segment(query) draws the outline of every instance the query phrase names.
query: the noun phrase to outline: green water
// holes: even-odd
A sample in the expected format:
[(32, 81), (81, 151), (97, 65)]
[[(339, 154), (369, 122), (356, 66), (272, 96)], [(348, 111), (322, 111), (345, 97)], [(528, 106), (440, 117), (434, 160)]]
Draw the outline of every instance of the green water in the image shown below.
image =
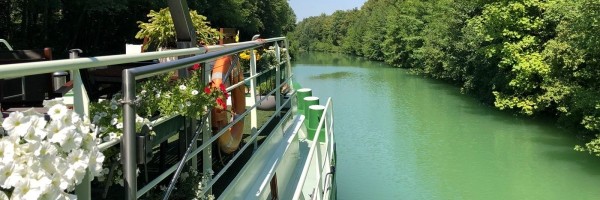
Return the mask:
[(338, 159), (337, 178), (339, 199), (545, 199), (600, 199), (600, 159), (572, 150), (577, 141), (571, 133), (558, 128), (550, 122), (519, 117), (481, 104), (470, 96), (460, 94), (459, 88), (442, 82), (413, 75), (402, 69), (391, 68), (382, 63), (366, 61), (355, 57), (334, 54), (313, 53), (296, 56), (293, 69), (296, 78), (302, 85), (313, 89), (313, 94), (322, 98), (333, 96)]

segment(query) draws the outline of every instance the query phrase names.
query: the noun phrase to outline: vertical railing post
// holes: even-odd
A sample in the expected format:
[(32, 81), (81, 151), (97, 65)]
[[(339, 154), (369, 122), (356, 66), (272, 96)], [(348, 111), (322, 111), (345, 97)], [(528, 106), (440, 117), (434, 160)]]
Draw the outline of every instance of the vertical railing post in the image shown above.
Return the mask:
[[(251, 77), (257, 74), (256, 69), (256, 57), (254, 51), (254, 49), (250, 49), (250, 77)], [(250, 97), (251, 105), (257, 104), (256, 103), (256, 77), (250, 80)], [(258, 127), (257, 118), (257, 112), (256, 108), (255, 108), (251, 110), (251, 132), (253, 136), (257, 131), (257, 125)], [(254, 140), (254, 150), (258, 149), (257, 148), (257, 140)]]
[[(212, 145), (208, 145), (202, 152), (203, 157), (202, 162), (203, 160), (202, 170), (203, 176), (207, 177), (209, 182), (211, 181), (212, 177)], [(212, 137), (211, 122), (211, 113), (212, 112), (208, 111), (207, 115), (209, 115), (204, 122), (203, 131), (203, 135), (202, 144), (206, 143)], [(203, 80), (205, 84), (209, 83), (211, 79), (211, 70), (209, 67), (209, 62), (205, 62), (203, 69), (202, 67), (203, 73)], [(205, 193), (208, 195), (212, 194), (212, 188)]]
[[(281, 106), (281, 73), (280, 69), (281, 61), (280, 46), (279, 48), (278, 42), (275, 42), (275, 48), (276, 60), (277, 62), (275, 70), (276, 70), (275, 80), (276, 82), (276, 91), (275, 96), (276, 106), (276, 110), (279, 111)], [(277, 117), (281, 117), (281, 112), (277, 112)]]
[[(82, 117), (89, 117), (89, 111), (88, 107), (89, 103), (89, 99), (87, 93), (83, 84), (79, 70), (71, 71), (72, 76), (72, 80), (74, 80), (73, 91), (73, 104), (75, 112)], [(86, 173), (81, 183), (75, 187), (75, 192), (79, 200), (91, 200), (91, 175), (88, 169)], [(69, 55), (69, 59), (76, 59), (82, 51), (79, 49), (71, 49)]]
[[(292, 75), (291, 62), (291, 60), (289, 54), (289, 43), (287, 39), (284, 39), (285, 46), (286, 66), (286, 76), (289, 76), (285, 78), (287, 78)], [(293, 87), (293, 79), (291, 80), (289, 80), (288, 85), (291, 87)]]
[(125, 199), (130, 200), (135, 200), (137, 197), (137, 175), (136, 142), (135, 123), (136, 107), (134, 102), (136, 101), (135, 96), (135, 90), (136, 84), (134, 75), (127, 69), (122, 72), (123, 80), (123, 100), (122, 104), (123, 108), (123, 133), (121, 145), (121, 156), (123, 160), (123, 170), (125, 194)]

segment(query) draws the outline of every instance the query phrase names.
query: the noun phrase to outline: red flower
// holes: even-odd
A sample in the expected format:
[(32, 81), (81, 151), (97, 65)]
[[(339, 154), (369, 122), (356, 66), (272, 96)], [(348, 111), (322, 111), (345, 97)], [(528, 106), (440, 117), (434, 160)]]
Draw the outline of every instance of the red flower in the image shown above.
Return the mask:
[(204, 91), (206, 94), (210, 94), (211, 90), (210, 91), (210, 86), (206, 86), (204, 89)]
[(227, 105), (226, 104), (223, 100), (224, 99), (218, 98), (216, 100), (218, 105), (222, 107), (222, 109), (227, 109)]
[(200, 69), (201, 67), (199, 63), (194, 64), (192, 67), (189, 68), (190, 71), (194, 71)]
[(226, 93), (226, 89), (224, 84), (222, 82), (219, 86), (221, 91), (224, 93)]

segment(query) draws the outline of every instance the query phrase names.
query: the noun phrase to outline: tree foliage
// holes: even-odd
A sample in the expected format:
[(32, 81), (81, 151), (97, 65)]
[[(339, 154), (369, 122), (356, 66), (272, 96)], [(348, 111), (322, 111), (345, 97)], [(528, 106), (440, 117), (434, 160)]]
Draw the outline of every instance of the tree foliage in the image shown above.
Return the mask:
[[(54, 48), (55, 57), (66, 57), (68, 49), (79, 48), (84, 50), (85, 55), (115, 54), (124, 52), (124, 43), (142, 43), (134, 37), (139, 30), (136, 21), (147, 21), (146, 16), (150, 10), (159, 10), (168, 6), (165, 0), (156, 1), (134, 0), (79, 0), (75, 1), (65, 0), (0, 0), (0, 38), (8, 40), (17, 49), (30, 49), (48, 47)], [(241, 40), (248, 40), (255, 34), (259, 34), (263, 37), (283, 36), (295, 26), (295, 15), (286, 0), (224, 0), (220, 1), (196, 0), (194, 1), (187, 1), (190, 9), (198, 11), (199, 15), (204, 15), (214, 28), (236, 28), (240, 30)]]
[[(526, 115), (555, 115), (563, 126), (590, 139), (600, 132), (600, 53), (600, 2), (596, 0), (442, 0), (435, 1), (414, 0), (369, 0), (359, 10), (343, 11), (346, 30), (332, 29), (331, 20), (339, 20), (335, 15), (309, 18), (300, 22), (291, 37), (301, 43), (295, 46), (300, 50), (309, 50), (342, 52), (382, 61), (397, 67), (408, 68), (417, 73), (455, 83), (460, 86), (463, 92), (479, 97), (483, 102)], [(577, 149), (596, 153), (600, 152), (600, 139), (594, 139), (588, 144)], [(331, 30), (344, 34), (341, 40), (334, 40), (329, 36)]]

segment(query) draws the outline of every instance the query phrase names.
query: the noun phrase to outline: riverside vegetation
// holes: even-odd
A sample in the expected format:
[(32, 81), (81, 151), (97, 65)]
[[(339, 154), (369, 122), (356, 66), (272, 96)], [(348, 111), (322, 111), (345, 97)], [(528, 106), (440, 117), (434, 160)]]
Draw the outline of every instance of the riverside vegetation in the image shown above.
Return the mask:
[(360, 9), (337, 11), (331, 15), (324, 15), (308, 18), (298, 23), (295, 31), (289, 34), (294, 50), (341, 52), (378, 60), (397, 67), (408, 68), (417, 73), (451, 82), (461, 86), (461, 91), (479, 98), (484, 102), (503, 110), (512, 110), (524, 115), (537, 116), (554, 116), (561, 125), (583, 139), (586, 144), (574, 149), (600, 156), (600, 81), (600, 29), (600, 2), (596, 0), (447, 0), (432, 1), (411, 0), (368, 0)]

